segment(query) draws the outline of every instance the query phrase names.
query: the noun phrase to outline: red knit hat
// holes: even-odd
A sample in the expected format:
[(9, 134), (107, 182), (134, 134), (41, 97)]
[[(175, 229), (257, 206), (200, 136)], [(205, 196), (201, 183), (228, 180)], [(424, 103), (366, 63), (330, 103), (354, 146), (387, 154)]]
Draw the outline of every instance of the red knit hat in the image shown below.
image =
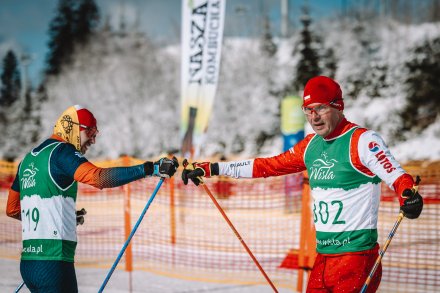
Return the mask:
[(339, 110), (344, 110), (344, 104), (342, 98), (342, 92), (339, 84), (332, 79), (328, 77), (324, 76), (317, 76), (309, 80), (305, 86), (303, 98), (303, 107), (316, 103), (327, 104), (331, 104), (331, 106)]
[(84, 130), (85, 128), (81, 126), (82, 125), (86, 126), (89, 128), (97, 128), (97, 122), (93, 114), (88, 110), (79, 105), (75, 105), (76, 111), (77, 109), (78, 121), (80, 125), (80, 129), (80, 130)]

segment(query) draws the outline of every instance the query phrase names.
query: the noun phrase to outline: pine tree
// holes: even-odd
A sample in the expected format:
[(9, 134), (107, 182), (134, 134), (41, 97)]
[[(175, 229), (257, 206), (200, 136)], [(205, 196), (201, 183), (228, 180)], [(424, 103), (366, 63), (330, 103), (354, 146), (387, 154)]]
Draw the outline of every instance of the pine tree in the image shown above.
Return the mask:
[(83, 0), (79, 1), (67, 0), (60, 0), (56, 16), (50, 23), (49, 32), (50, 40), (48, 44), (49, 50), (46, 60), (46, 74), (51, 75), (59, 74), (63, 65), (70, 63), (75, 49), (75, 45), (81, 44), (83, 45), (88, 41), (90, 36), (99, 23), (99, 10), (94, 0)]
[(61, 70), (62, 65), (69, 63), (73, 52), (74, 44), (73, 24), (74, 22), (74, 0), (60, 0), (56, 16), (51, 22), (49, 28), (49, 35), (50, 39), (48, 44), (49, 48), (49, 51), (46, 58), (46, 73), (50, 75), (58, 74)]
[(432, 40), (427, 40), (424, 44), (414, 49), (414, 58), (406, 63), (406, 67), (408, 68), (409, 74), (406, 80), (407, 90), (407, 104), (401, 115), (403, 123), (402, 130), (405, 131), (409, 130), (416, 131), (422, 130), (435, 121), (440, 115), (440, 85), (438, 81), (440, 74), (440, 38), (438, 37)]
[(300, 52), (301, 58), (298, 63), (296, 73), (296, 77), (293, 83), (293, 92), (297, 92), (304, 88), (305, 85), (309, 79), (316, 76), (321, 74), (321, 71), (319, 67), (319, 59), (318, 54), (314, 46), (314, 37), (312, 32), (310, 28), (312, 21), (307, 7), (303, 7), (303, 14), (301, 18), (301, 22), (303, 25), (303, 30), (301, 31)]
[(337, 67), (337, 63), (333, 48), (329, 48), (325, 49), (320, 61), (324, 64), (322, 64), (321, 68), (323, 68), (322, 74), (323, 74), (329, 77), (334, 78), (336, 73)]
[(17, 59), (12, 51), (8, 51), (3, 63), (3, 73), (1, 77), (2, 83), (0, 105), (0, 129), (2, 129), (2, 136), (0, 136), (0, 157), (12, 161), (25, 151), (27, 151), (38, 139), (40, 128), (40, 117), (39, 113), (40, 103), (35, 103), (35, 97), (29, 88), (25, 89), (24, 96), (21, 95), (22, 91), (21, 86), (21, 75), (18, 66)]
[(8, 107), (12, 105), (16, 101), (19, 99), (21, 91), (21, 86), (20, 71), (19, 71), (17, 58), (13, 51), (9, 50), (6, 55), (3, 61), (3, 71), (1, 77), (2, 84), (0, 92), (0, 106), (4, 106)]
[(79, 6), (75, 13), (76, 16), (73, 28), (74, 39), (77, 43), (82, 44), (86, 43), (93, 31), (97, 26), (99, 22), (100, 17), (98, 8), (94, 0), (81, 0)]
[[(262, 55), (259, 61), (261, 64), (261, 74), (263, 78), (261, 82), (267, 86), (264, 100), (265, 103), (277, 104), (276, 109), (279, 109), (279, 104), (281, 100), (278, 97), (278, 93), (274, 89), (274, 84), (273, 77), (276, 70), (276, 61), (275, 59), (278, 48), (274, 41), (273, 35), (271, 31), (269, 16), (265, 16), (263, 22), (263, 34), (260, 40), (260, 50)], [(254, 151), (257, 155), (268, 141), (269, 141), (279, 134), (279, 127), (272, 127), (269, 132), (266, 128), (259, 131), (255, 138), (255, 149)], [(274, 116), (279, 117), (279, 112), (277, 113), (273, 113)], [(275, 119), (273, 120), (279, 121), (279, 119)], [(240, 144), (235, 145), (239, 146)]]
[(363, 62), (358, 64), (356, 68), (352, 70), (346, 82), (348, 85), (345, 91), (345, 95), (350, 97), (356, 99), (364, 88), (370, 85), (365, 77), (365, 75), (370, 73), (373, 69), (370, 67), (372, 62), (372, 44), (376, 42), (369, 28), (371, 26), (365, 18), (362, 12), (356, 12), (352, 23), (353, 38), (356, 43), (357, 58), (365, 62)]
[(365, 75), (367, 81), (365, 84), (366, 92), (371, 98), (381, 97), (381, 91), (382, 91), (390, 86), (387, 82), (387, 77), (388, 67), (386, 63), (376, 58), (371, 62), (369, 71)]
[(432, 22), (436, 22), (440, 21), (440, 4), (438, 0), (432, 0), (429, 2), (431, 2), (428, 7), (430, 8), (429, 10), (428, 21)]
[(273, 36), (271, 32), (270, 22), (268, 17), (267, 15), (264, 19), (263, 30), (263, 34), (261, 42), (261, 49), (268, 57), (272, 57), (276, 54), (277, 50), (277, 46), (274, 42), (273, 40)]

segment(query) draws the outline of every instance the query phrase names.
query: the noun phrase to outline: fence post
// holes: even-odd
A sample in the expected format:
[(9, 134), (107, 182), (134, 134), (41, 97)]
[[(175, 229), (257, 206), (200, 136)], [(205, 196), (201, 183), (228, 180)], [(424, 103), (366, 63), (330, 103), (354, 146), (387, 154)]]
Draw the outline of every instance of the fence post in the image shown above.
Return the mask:
[(170, 227), (171, 231), (170, 236), (170, 240), (173, 245), (176, 243), (176, 232), (175, 213), (175, 209), (174, 182), (174, 177), (171, 177), (168, 182), (169, 182), (170, 190)]
[[(124, 187), (124, 239), (128, 238), (131, 232), (131, 184), (125, 184)], [(125, 253), (125, 270), (129, 272), (133, 271), (132, 254), (132, 246), (130, 242)], [(122, 166), (130, 166), (131, 158), (126, 155), (122, 156)]]
[(175, 254), (176, 234), (176, 221), (175, 212), (176, 214), (175, 207), (175, 195), (174, 191), (175, 191), (174, 185), (175, 187), (174, 177), (172, 177), (167, 181), (169, 182), (170, 190), (170, 239), (172, 250), (172, 254), (171, 259), (173, 267), (175, 264)]
[(304, 172), (303, 186), (302, 199), (301, 211), (300, 238), (300, 244), (298, 256), (298, 271), (297, 288), (297, 292), (302, 292), (303, 288), (304, 270), (309, 274), (314, 262), (316, 255), (316, 245), (315, 230), (312, 222), (311, 207), (310, 187), (308, 177), (306, 172)]

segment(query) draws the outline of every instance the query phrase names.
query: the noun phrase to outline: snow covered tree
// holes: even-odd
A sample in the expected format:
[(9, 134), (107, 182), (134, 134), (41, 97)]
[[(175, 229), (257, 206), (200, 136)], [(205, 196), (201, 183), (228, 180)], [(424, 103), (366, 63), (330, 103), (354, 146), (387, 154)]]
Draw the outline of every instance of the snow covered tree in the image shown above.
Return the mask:
[(1, 81), (2, 83), (0, 91), (0, 106), (7, 107), (13, 104), (17, 100), (19, 99), (21, 92), (21, 76), (19, 71), (17, 58), (13, 51), (9, 50), (3, 60), (2, 68)]
[(3, 72), (1, 78), (2, 83), (0, 105), (0, 127), (2, 130), (2, 136), (0, 136), (0, 157), (9, 160), (13, 160), (21, 154), (29, 149), (38, 138), (39, 124), (39, 103), (35, 103), (33, 93), (29, 90), (25, 91), (24, 98), (21, 94), (21, 76), (18, 67), (17, 59), (12, 51), (8, 51), (4, 59), (3, 66)]
[[(367, 37), (366, 24), (364, 20), (358, 15), (354, 21), (354, 24), (352, 28), (352, 33), (357, 46), (355, 48), (358, 55), (359, 59), (363, 60), (368, 63), (365, 67), (369, 67), (369, 63), (368, 47), (370, 43)], [(358, 66), (358, 70), (350, 72), (350, 75), (347, 81), (349, 85), (347, 88), (347, 92), (346, 94), (354, 99), (356, 99), (361, 91), (365, 86), (365, 68), (361, 68), (361, 66)]]
[(40, 131), (40, 104), (34, 102), (35, 97), (32, 93), (28, 92), (23, 99), (22, 97), (16, 101), (8, 108), (5, 116), (7, 125), (2, 132), (2, 136), (0, 140), (2, 146), (0, 150), (0, 157), (10, 160), (14, 160), (15, 159), (24, 153), (29, 151), (39, 139)]
[(424, 129), (436, 120), (440, 115), (440, 85), (438, 81), (440, 74), (440, 37), (425, 41), (422, 45), (415, 48), (413, 52), (414, 58), (405, 63), (409, 73), (406, 79), (407, 91), (407, 104), (401, 114), (403, 122), (402, 131), (419, 131)]
[(320, 62), (323, 64), (320, 66), (322, 69), (322, 74), (329, 77), (334, 78), (336, 73), (337, 67), (337, 62), (335, 57), (334, 50), (331, 48), (325, 48), (322, 50), (324, 50), (323, 54), (320, 58)]
[(381, 91), (382, 91), (390, 86), (387, 82), (387, 74), (388, 68), (387, 64), (383, 61), (379, 60), (376, 60), (370, 63), (370, 69), (366, 74), (368, 82), (367, 84), (366, 91), (367, 95), (373, 98), (382, 97)]
[(221, 153), (229, 156), (238, 154), (247, 155), (265, 154), (269, 153), (268, 148), (273, 148), (275, 144), (276, 134), (280, 132), (279, 122), (279, 97), (271, 93), (272, 83), (270, 76), (277, 71), (276, 63), (273, 59), (262, 53), (260, 40), (226, 40), (222, 50), (222, 64), (218, 89), (214, 103), (213, 111), (207, 134), (204, 155), (211, 155), (217, 153)]
[(432, 22), (436, 22), (440, 21), (440, 2), (437, 0), (431, 0), (429, 6), (429, 11), (428, 20)]
[[(90, 155), (96, 157), (100, 156), (117, 157), (122, 154), (140, 157), (158, 156), (162, 151), (172, 148), (178, 148), (179, 138), (178, 134), (179, 126), (178, 112), (179, 108), (178, 94), (178, 63), (165, 51), (159, 52), (146, 36), (127, 27), (127, 32), (123, 34), (114, 33), (106, 29), (94, 32), (94, 37), (86, 44), (74, 51), (73, 56), (75, 62), (66, 65), (61, 75), (51, 77), (46, 86), (47, 98), (42, 107), (42, 128), (47, 132), (51, 131), (54, 122), (58, 115), (70, 105), (79, 104), (88, 108), (95, 114), (100, 132), (97, 143), (90, 151)], [(170, 136), (175, 138), (175, 144), (169, 145)], [(121, 137), (125, 139), (116, 139)]]
[(264, 19), (263, 28), (263, 33), (261, 41), (261, 49), (263, 53), (267, 54), (267, 56), (272, 57), (276, 54), (277, 50), (277, 46), (274, 42), (273, 37), (271, 30), (269, 17), (267, 15)]
[(75, 41), (80, 44), (83, 44), (87, 42), (89, 37), (97, 26), (99, 22), (100, 17), (98, 8), (94, 0), (81, 0), (79, 5), (75, 12), (75, 17), (73, 29), (73, 36)]
[(296, 68), (296, 77), (291, 87), (289, 88), (290, 92), (297, 92), (303, 89), (308, 80), (313, 77), (322, 74), (319, 65), (319, 56), (314, 43), (315, 38), (310, 28), (312, 20), (309, 14), (309, 9), (306, 7), (302, 7), (303, 13), (301, 17), (301, 22), (303, 26), (301, 33), (301, 37), (299, 46), (300, 54), (300, 59)]
[[(278, 47), (274, 41), (274, 38), (271, 29), (269, 16), (266, 16), (263, 21), (263, 33), (260, 42), (260, 49), (262, 53), (260, 62), (261, 62), (259, 74), (261, 74), (262, 81), (265, 85), (265, 92), (261, 93), (267, 96), (261, 101), (266, 104), (269, 103), (275, 105), (268, 106), (268, 108), (275, 109), (280, 109), (280, 105), (281, 99), (275, 88), (274, 75), (275, 77), (278, 70), (277, 65), (277, 59), (276, 61)], [(270, 113), (272, 124), (272, 128), (264, 129), (260, 130), (255, 139), (255, 155), (261, 152), (263, 147), (277, 135), (280, 133), (279, 123), (272, 123), (275, 122), (279, 122), (280, 115), (279, 111), (271, 111)]]
[(99, 10), (94, 0), (83, 0), (79, 1), (67, 0), (60, 0), (56, 15), (50, 24), (49, 33), (50, 39), (48, 44), (49, 50), (46, 59), (46, 74), (51, 75), (58, 74), (61, 70), (62, 66), (70, 63), (76, 45), (80, 44), (84, 44), (88, 41), (90, 36), (99, 23)]
[(69, 63), (74, 49), (74, 41), (73, 26), (75, 17), (74, 4), (74, 0), (60, 0), (58, 6), (57, 14), (51, 22), (49, 26), (49, 44), (48, 42), (49, 51), (46, 57), (46, 73), (50, 75), (58, 74), (60, 72), (63, 65)]

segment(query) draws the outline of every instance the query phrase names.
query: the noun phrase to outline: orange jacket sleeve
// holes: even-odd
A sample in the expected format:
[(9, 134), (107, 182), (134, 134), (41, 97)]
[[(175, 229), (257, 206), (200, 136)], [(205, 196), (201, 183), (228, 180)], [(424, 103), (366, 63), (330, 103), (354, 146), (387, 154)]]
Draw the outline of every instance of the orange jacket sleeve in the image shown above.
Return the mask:
[(20, 200), (20, 193), (12, 189), (9, 189), (8, 199), (7, 201), (6, 212), (7, 216), (20, 220), (21, 218), (21, 214), (20, 209), (21, 211)]
[(273, 157), (267, 158), (256, 158), (254, 161), (252, 178), (262, 177), (279, 176), (288, 174), (297, 173), (306, 170), (304, 159), (304, 154), (307, 147), (314, 134), (311, 134), (307, 136), (293, 147), (287, 151), (283, 153)]
[(89, 162), (84, 162), (77, 168), (74, 174), (74, 180), (83, 183), (93, 186), (100, 189), (120, 186), (128, 183), (146, 177), (145, 172), (143, 164), (129, 167), (122, 167), (104, 168), (98, 167), (93, 164)]

